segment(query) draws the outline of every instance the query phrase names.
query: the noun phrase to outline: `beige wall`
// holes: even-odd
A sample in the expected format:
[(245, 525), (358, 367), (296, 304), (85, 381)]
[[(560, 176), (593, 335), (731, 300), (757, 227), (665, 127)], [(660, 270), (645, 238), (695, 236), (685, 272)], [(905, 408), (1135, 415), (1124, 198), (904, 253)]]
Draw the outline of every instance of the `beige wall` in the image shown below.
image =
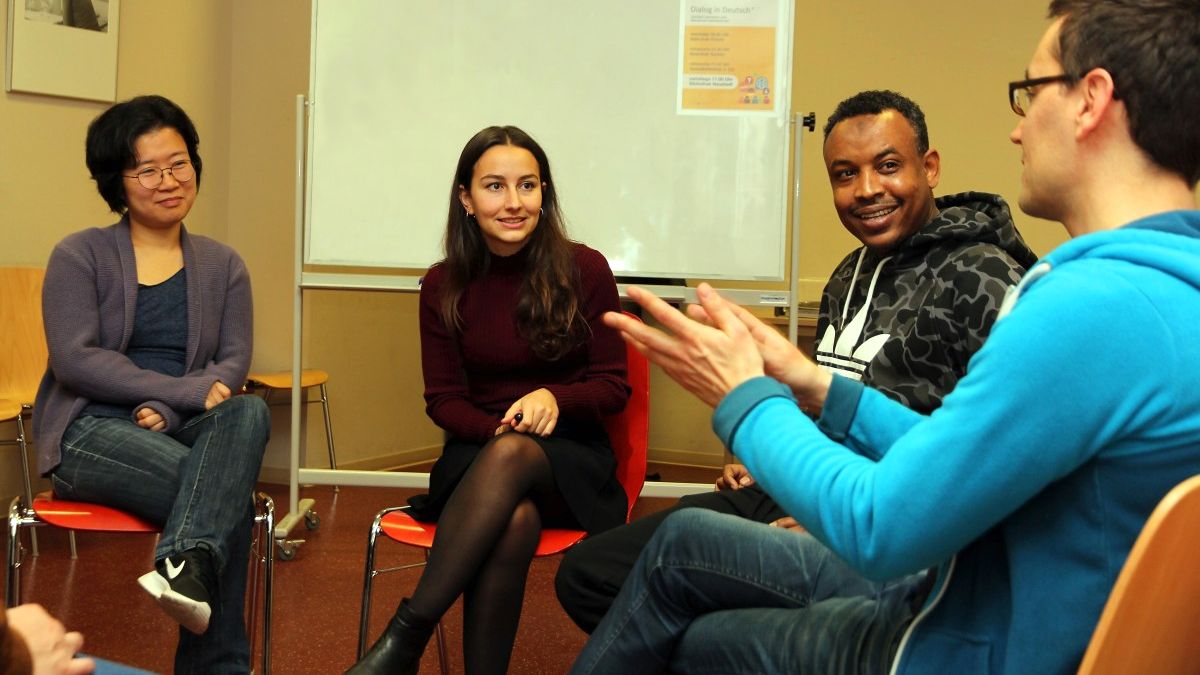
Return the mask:
[[(154, 92), (165, 94), (190, 111), (200, 131), (206, 166), (203, 188), (188, 227), (231, 243), (247, 261), (253, 277), (256, 306), (256, 369), (283, 369), (290, 365), (294, 208), (294, 97), (307, 91), (310, 4), (303, 0), (126, 2), (122, 4), (118, 97)], [(865, 88), (894, 88), (914, 98), (927, 112), (932, 144), (942, 152), (943, 179), (939, 194), (971, 189), (997, 192), (1013, 200), (1019, 185), (1019, 153), (1006, 139), (1016, 119), (1007, 107), (1005, 83), (1019, 77), (1044, 25), (1042, 0), (999, 3), (982, 0), (955, 2), (858, 0), (844, 3), (799, 2), (794, 53), (794, 110), (817, 112), (818, 132), (804, 135), (800, 274), (806, 298), (815, 298), (825, 276), (855, 241), (841, 230), (829, 206), (829, 191), (821, 159), (820, 127), (838, 100)], [(305, 364), (329, 370), (340, 461), (349, 467), (381, 467), (436, 453), (441, 435), (422, 413), (415, 295), (315, 291), (305, 295)], [(7, 92), (0, 101), (0, 242), (0, 264), (43, 264), (53, 244), (72, 230), (113, 221), (87, 178), (81, 151), (86, 125), (105, 105)], [(652, 376), (651, 456), (674, 461), (720, 464), (723, 450), (709, 431), (708, 411), (655, 369)], [(1063, 239), (1061, 227), (1016, 214), (1017, 222), (1036, 251), (1044, 253)], [(286, 466), (287, 416), (280, 408), (267, 465)], [(313, 415), (309, 438), (313, 466), (323, 464), (319, 416)], [(11, 462), (0, 461), (0, 494), (15, 493)]]

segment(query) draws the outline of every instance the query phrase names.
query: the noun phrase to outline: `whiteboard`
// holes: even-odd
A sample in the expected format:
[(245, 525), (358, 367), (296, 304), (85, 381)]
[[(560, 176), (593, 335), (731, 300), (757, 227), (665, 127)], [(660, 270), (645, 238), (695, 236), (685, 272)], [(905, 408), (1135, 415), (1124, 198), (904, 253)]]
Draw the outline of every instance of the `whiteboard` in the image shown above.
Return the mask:
[(776, 51), (776, 112), (679, 114), (677, 105), (682, 32), (680, 0), (606, 0), (602, 3), (549, 0), (400, 2), (395, 0), (314, 0), (313, 9), (304, 261), (310, 264), (423, 269), (443, 257), (442, 240), (455, 163), (468, 138), (485, 126), (513, 124), (530, 133), (546, 149), (570, 236), (602, 252), (618, 276), (780, 280), (785, 274), (792, 0), (779, 0), (781, 45)]

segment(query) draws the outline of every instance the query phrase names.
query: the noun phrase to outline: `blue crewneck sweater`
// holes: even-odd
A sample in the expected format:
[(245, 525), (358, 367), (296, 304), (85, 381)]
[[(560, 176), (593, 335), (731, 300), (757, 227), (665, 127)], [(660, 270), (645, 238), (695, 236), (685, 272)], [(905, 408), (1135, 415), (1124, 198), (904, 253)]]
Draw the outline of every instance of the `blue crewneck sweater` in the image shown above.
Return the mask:
[(1200, 211), (1177, 211), (1145, 218), (1118, 229), (1081, 236), (1059, 247), (1031, 270), (955, 390), (931, 416), (919, 415), (860, 385), (837, 377), (817, 425), (800, 413), (786, 388), (764, 377), (749, 381), (729, 394), (715, 412), (714, 429), (770, 493), (812, 533), (867, 576), (881, 580), (939, 564), (939, 584), (902, 643), (895, 670), (901, 673), (1074, 673), (1121, 566), (1149, 513), (1170, 488), (1200, 470), (1200, 263)]

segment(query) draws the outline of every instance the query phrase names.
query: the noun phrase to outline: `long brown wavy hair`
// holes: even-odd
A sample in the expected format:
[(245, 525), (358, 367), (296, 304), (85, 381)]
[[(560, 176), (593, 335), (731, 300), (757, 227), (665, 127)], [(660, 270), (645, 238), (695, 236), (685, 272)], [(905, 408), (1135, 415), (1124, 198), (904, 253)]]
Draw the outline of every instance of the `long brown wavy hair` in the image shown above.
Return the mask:
[(542, 188), (542, 212), (527, 244), (527, 272), (515, 310), (517, 331), (539, 358), (551, 361), (559, 359), (590, 337), (590, 329), (579, 308), (578, 276), (571, 249), (571, 242), (567, 237), (548, 158), (539, 144), (523, 130), (513, 126), (492, 126), (482, 130), (470, 139), (462, 150), (451, 187), (444, 244), (445, 258), (442, 262), (446, 272), (440, 304), (442, 322), (453, 336), (461, 332), (461, 317), (458, 306), (465, 288), (489, 269), (492, 256), (477, 222), (467, 214), (459, 198), (460, 187), (471, 186), (475, 163), (492, 146), (508, 145), (528, 150), (537, 160)]

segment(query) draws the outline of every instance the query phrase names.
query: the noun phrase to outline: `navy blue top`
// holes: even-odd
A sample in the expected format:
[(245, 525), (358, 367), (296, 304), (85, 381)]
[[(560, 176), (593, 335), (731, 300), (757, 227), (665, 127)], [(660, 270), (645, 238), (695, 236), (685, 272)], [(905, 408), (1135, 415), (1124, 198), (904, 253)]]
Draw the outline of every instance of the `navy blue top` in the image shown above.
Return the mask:
[[(155, 285), (139, 284), (133, 331), (125, 354), (137, 367), (176, 377), (184, 375), (188, 332), (187, 284), (185, 267), (168, 279)], [(83, 416), (132, 418), (133, 410), (129, 407), (93, 401), (80, 412)]]

